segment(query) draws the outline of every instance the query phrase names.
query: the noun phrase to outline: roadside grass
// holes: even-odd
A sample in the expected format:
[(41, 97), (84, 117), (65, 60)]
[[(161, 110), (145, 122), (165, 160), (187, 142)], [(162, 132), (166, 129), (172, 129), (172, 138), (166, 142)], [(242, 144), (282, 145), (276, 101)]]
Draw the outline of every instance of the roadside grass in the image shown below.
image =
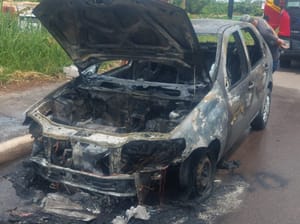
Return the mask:
[(47, 76), (54, 77), (62, 73), (63, 67), (71, 64), (71, 61), (63, 50), (44, 28), (39, 29), (32, 27), (28, 27), (22, 30), (18, 25), (18, 16), (5, 13), (0, 13), (0, 85), (5, 84), (14, 80), (14, 75), (28, 72), (33, 73), (38, 76)]

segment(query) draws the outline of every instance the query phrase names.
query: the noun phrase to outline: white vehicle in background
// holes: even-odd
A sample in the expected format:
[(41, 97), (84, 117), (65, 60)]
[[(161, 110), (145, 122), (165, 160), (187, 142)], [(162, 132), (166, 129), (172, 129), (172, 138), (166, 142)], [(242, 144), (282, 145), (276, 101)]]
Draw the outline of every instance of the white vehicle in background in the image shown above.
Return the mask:
[(24, 12), (20, 14), (19, 15), (18, 22), (18, 26), (22, 29), (40, 29), (41, 27), (41, 23), (39, 21), (32, 12), (32, 10), (31, 10)]

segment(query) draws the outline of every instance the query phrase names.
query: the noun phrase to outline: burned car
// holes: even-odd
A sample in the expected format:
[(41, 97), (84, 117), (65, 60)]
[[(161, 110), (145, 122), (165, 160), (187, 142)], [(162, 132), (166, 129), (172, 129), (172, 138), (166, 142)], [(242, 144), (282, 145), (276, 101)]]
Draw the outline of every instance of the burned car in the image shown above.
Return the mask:
[[(25, 123), (30, 125), (29, 129), (34, 139), (31, 161), (37, 174), (48, 180), (103, 194), (122, 197), (136, 196), (140, 199), (153, 185), (163, 187), (166, 170), (173, 167), (177, 170), (181, 189), (183, 193), (189, 196), (196, 195), (200, 198), (205, 198), (211, 193), (217, 165), (243, 132), (251, 126), (255, 129), (263, 129), (267, 124), (270, 108), (272, 85), (272, 59), (266, 43), (251, 24), (235, 21), (203, 19), (190, 21), (184, 10), (158, 0), (84, 0), (43, 0), (33, 12), (65, 50), (78, 68), (80, 75), (50, 94), (27, 111)], [(111, 64), (107, 61), (122, 62), (112, 69), (101, 72), (102, 65)]]

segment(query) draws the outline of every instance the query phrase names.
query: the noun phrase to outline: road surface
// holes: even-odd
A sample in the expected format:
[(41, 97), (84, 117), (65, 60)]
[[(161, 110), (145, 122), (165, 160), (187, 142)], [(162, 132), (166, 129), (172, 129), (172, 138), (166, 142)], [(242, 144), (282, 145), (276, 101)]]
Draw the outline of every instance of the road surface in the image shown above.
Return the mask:
[(241, 161), (241, 167), (234, 172), (250, 185), (243, 196), (243, 201), (238, 208), (226, 215), (218, 217), (216, 221), (217, 224), (237, 224), (241, 223), (246, 224), (300, 224), (300, 198), (299, 194), (300, 184), (300, 117), (300, 66), (296, 66), (291, 70), (278, 71), (274, 75), (274, 81), (275, 85), (273, 90), (271, 116), (266, 130), (259, 132), (252, 132), (243, 142), (237, 151), (232, 155), (231, 159), (237, 159)]

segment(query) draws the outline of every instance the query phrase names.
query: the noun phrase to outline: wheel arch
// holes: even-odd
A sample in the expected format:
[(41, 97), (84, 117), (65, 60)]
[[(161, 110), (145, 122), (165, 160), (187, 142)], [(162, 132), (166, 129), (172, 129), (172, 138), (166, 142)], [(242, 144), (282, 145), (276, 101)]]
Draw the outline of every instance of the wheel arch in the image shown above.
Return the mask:
[(209, 155), (214, 159), (217, 161), (218, 161), (221, 156), (222, 155), (219, 155), (221, 151), (221, 143), (219, 139), (215, 139), (211, 141), (207, 147), (200, 147), (193, 150), (192, 151), (188, 156), (188, 157), (183, 160), (186, 160), (190, 158), (190, 157), (199, 156), (200, 156), (207, 153)]

